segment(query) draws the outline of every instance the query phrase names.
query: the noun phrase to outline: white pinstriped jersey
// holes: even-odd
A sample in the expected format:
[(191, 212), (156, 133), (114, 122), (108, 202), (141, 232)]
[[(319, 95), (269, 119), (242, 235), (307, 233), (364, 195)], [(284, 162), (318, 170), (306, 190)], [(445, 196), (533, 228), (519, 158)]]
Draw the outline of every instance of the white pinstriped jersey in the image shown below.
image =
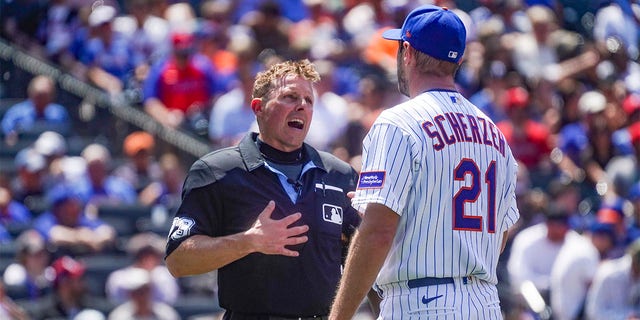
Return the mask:
[(428, 91), (383, 112), (376, 121), (363, 142), (363, 163), (359, 184), (352, 205), (363, 213), (368, 203), (378, 203), (387, 206), (400, 216), (398, 229), (390, 250), (376, 281), (380, 285), (425, 277), (461, 277), (471, 275), (492, 284), (497, 284), (496, 268), (504, 232), (520, 218), (515, 199), (515, 192), (517, 164), (505, 139), (491, 120), (456, 91)]

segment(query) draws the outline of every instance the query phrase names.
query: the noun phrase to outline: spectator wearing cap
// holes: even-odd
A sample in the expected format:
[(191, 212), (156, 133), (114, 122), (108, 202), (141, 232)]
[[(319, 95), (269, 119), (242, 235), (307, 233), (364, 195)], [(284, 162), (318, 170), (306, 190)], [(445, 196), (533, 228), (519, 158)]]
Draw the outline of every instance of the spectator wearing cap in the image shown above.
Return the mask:
[(586, 318), (590, 320), (611, 319), (637, 319), (640, 315), (640, 240), (636, 240), (627, 247), (625, 255), (620, 258), (606, 261), (600, 265), (595, 275), (587, 297), (587, 301), (585, 309), (586, 313)]
[(592, 223), (589, 229), (585, 232), (590, 238), (593, 245), (598, 251), (599, 255), (601, 261), (603, 261), (615, 258), (615, 252), (611, 250), (613, 250), (615, 246), (616, 242), (616, 236), (614, 228), (612, 224), (598, 222), (597, 220)]
[(582, 94), (578, 101), (578, 106), (582, 121), (565, 125), (558, 134), (558, 156), (555, 161), (564, 173), (576, 181), (581, 182), (586, 178), (592, 186), (596, 186), (596, 190), (600, 196), (610, 193), (613, 189), (608, 187), (609, 183), (604, 169), (609, 161), (614, 155), (610, 129), (608, 128), (605, 113), (607, 106), (607, 99), (603, 93), (597, 90), (591, 90)]
[(81, 153), (81, 157), (85, 160), (87, 167), (86, 175), (80, 183), (79, 189), (83, 200), (89, 205), (93, 207), (97, 207), (103, 204), (115, 205), (122, 204), (134, 204), (137, 200), (137, 195), (133, 186), (127, 181), (121, 178), (114, 176), (111, 172), (111, 154), (105, 146), (100, 144), (94, 143), (85, 147)]
[(17, 251), (15, 261), (6, 268), (2, 276), (2, 280), (7, 288), (5, 288), (12, 296), (23, 298), (34, 301), (39, 298), (43, 297), (51, 292), (52, 283), (53, 277), (52, 270), (48, 268), (50, 261), (50, 255), (47, 250), (45, 240), (40, 233), (33, 229), (29, 229), (22, 232), (16, 239)]
[(155, 152), (155, 138), (149, 133), (142, 131), (135, 131), (128, 135), (123, 142), (123, 149), (126, 159), (124, 163), (114, 170), (114, 176), (124, 179), (133, 186), (138, 197), (138, 201), (143, 204), (148, 205), (154, 203), (160, 195), (162, 191), (161, 180), (162, 182), (162, 171), (156, 159)]
[(29, 83), (27, 90), (27, 99), (9, 108), (4, 115), (1, 122), (2, 132), (5, 137), (5, 142), (10, 145), (15, 144), (20, 134), (25, 133), (43, 131), (47, 129), (64, 133), (68, 132), (70, 125), (70, 118), (68, 112), (65, 107), (54, 102), (56, 91), (55, 83), (51, 78), (43, 75), (40, 75), (33, 78)]
[(116, 8), (106, 5), (99, 5), (94, 8), (89, 15), (88, 20), (88, 24), (90, 28), (90, 35), (80, 53), (79, 60), (88, 67), (87, 72), (87, 78), (98, 87), (112, 94), (118, 93), (122, 91), (129, 76), (133, 73), (133, 69), (144, 60), (140, 57), (136, 57), (131, 50), (128, 40), (124, 35), (117, 31), (113, 30), (113, 22), (117, 14)]
[(46, 159), (31, 147), (28, 147), (18, 152), (14, 160), (14, 164), (17, 171), (16, 176), (12, 179), (10, 187), (13, 199), (23, 204), (34, 214), (38, 214), (42, 212), (44, 206), (43, 202), (45, 191), (44, 172), (46, 168)]
[(151, 287), (151, 295), (153, 301), (165, 303), (170, 305), (175, 303), (180, 291), (177, 281), (169, 272), (163, 262), (165, 241), (157, 234), (150, 232), (145, 232), (134, 236), (127, 242), (127, 254), (133, 258), (133, 263), (126, 267), (113, 271), (106, 280), (106, 293), (111, 302), (117, 305), (123, 303), (128, 300), (129, 289), (131, 279), (127, 276), (134, 270), (139, 269), (145, 270), (149, 278), (149, 283)]
[(127, 294), (127, 300), (119, 305), (109, 313), (108, 320), (134, 319), (178, 320), (181, 318), (174, 308), (166, 303), (152, 299), (152, 290), (153, 286), (151, 276), (148, 270), (141, 268), (130, 268), (118, 275), (122, 278), (123, 288)]
[(203, 116), (209, 112), (214, 99), (223, 89), (217, 73), (210, 60), (205, 56), (196, 52), (195, 39), (191, 33), (176, 32), (171, 35), (172, 43), (172, 50), (170, 55), (153, 66), (143, 85), (143, 103), (145, 111), (153, 118), (164, 125), (173, 128), (183, 128), (200, 134), (205, 133), (208, 126), (208, 120)]
[(103, 251), (114, 243), (116, 233), (113, 228), (97, 218), (89, 219), (85, 213), (85, 206), (80, 195), (70, 186), (63, 184), (59, 184), (51, 189), (48, 194), (50, 206), (50, 210), (40, 215), (33, 223), (34, 227), (45, 239), (49, 243), (55, 247), (57, 256), (64, 253), (77, 255)]
[(51, 266), (54, 275), (53, 286), (53, 294), (44, 299), (39, 306), (29, 310), (33, 319), (72, 319), (84, 310), (94, 310), (101, 307), (95, 304), (98, 302), (87, 295), (85, 285), (86, 268), (83, 263), (69, 256), (63, 256), (53, 261)]
[(525, 87), (512, 87), (506, 91), (506, 111), (508, 119), (497, 123), (498, 127), (511, 147), (513, 153), (517, 160), (526, 166), (534, 174), (540, 173), (542, 168), (549, 166), (549, 155), (551, 150), (550, 133), (548, 127), (542, 123), (532, 119), (532, 114), (530, 111), (530, 102), (529, 93)]
[(629, 231), (629, 227), (626, 220), (625, 209), (624, 210), (625, 202), (624, 198), (613, 198), (609, 199), (606, 199), (600, 206), (596, 213), (596, 221), (599, 223), (607, 224), (611, 226), (614, 232), (615, 237), (614, 240), (614, 246), (610, 251), (610, 256), (616, 258), (620, 257), (624, 254), (624, 250), (631, 241)]

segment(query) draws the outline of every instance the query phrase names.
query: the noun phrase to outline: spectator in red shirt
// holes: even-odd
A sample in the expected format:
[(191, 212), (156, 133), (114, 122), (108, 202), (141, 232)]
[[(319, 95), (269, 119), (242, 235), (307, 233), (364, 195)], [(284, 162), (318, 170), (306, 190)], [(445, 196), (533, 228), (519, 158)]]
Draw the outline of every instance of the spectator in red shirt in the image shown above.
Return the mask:
[(184, 127), (198, 131), (203, 128), (205, 135), (208, 128), (208, 122), (204, 116), (208, 111), (216, 94), (221, 91), (221, 86), (215, 69), (207, 57), (195, 51), (194, 35), (187, 33), (173, 33), (172, 38), (173, 50), (171, 55), (154, 66), (144, 84), (144, 107), (146, 112), (162, 124), (174, 128)]
[(506, 93), (507, 97), (506, 102), (506, 112), (509, 120), (500, 121), (497, 125), (504, 135), (507, 141), (512, 148), (513, 155), (531, 171), (536, 171), (543, 168), (544, 164), (548, 162), (551, 149), (549, 140), (550, 134), (549, 129), (545, 125), (530, 118), (529, 109), (529, 93), (524, 87), (512, 87)]

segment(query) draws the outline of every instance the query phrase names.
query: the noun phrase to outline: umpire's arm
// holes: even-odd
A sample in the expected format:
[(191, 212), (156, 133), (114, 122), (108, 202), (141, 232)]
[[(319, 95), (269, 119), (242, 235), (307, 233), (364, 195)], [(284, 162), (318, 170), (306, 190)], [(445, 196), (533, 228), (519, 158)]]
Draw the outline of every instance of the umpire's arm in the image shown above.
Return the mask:
[(251, 228), (244, 232), (222, 237), (212, 237), (204, 235), (193, 235), (185, 240), (167, 256), (166, 261), (167, 268), (174, 277), (188, 276), (210, 272), (255, 252), (296, 257), (300, 253), (286, 248), (285, 246), (294, 245), (306, 242), (308, 238), (304, 235), (308, 230), (308, 225), (289, 227), (301, 218), (301, 213), (296, 213), (279, 220), (270, 219), (276, 203), (270, 201)]

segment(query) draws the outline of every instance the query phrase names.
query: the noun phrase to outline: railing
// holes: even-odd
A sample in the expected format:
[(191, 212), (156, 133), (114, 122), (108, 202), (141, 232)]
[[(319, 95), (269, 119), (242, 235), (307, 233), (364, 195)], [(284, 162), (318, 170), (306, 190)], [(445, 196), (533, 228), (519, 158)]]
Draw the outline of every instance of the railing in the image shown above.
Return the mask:
[(34, 75), (48, 75), (57, 82), (60, 88), (80, 98), (91, 97), (90, 101), (95, 101), (95, 105), (106, 109), (116, 117), (154, 135), (181, 150), (197, 158), (209, 152), (211, 147), (200, 140), (185, 133), (162, 125), (142, 111), (129, 105), (124, 97), (111, 95), (72, 76), (47, 62), (34, 57), (10, 44), (3, 39), (0, 39), (0, 59), (11, 62), (19, 68)]

